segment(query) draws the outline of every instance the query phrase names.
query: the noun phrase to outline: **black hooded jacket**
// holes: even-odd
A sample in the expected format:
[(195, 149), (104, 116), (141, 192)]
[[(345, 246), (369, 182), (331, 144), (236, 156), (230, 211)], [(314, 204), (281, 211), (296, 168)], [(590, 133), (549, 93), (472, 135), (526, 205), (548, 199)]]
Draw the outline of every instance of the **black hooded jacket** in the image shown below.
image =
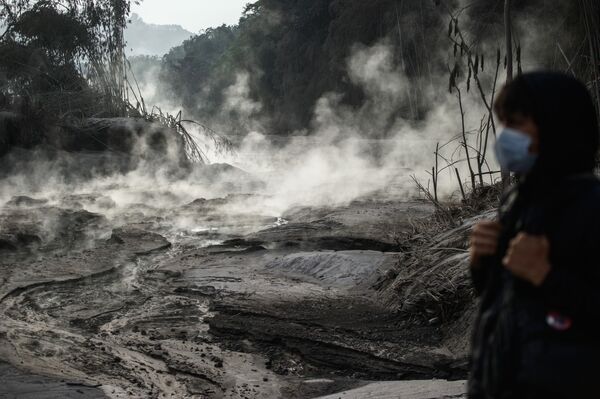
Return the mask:
[[(473, 335), (469, 398), (600, 398), (600, 300), (600, 183), (593, 174), (598, 146), (598, 125), (594, 105), (585, 87), (575, 79), (559, 73), (531, 73), (517, 78), (526, 90), (534, 105), (533, 118), (540, 130), (540, 153), (533, 170), (503, 199), (499, 212), (502, 229), (496, 255), (484, 259), (479, 267), (473, 269), (473, 282), (480, 299), (480, 309)], [(552, 270), (539, 288), (511, 275), (501, 264), (511, 239), (520, 232), (548, 236)]]

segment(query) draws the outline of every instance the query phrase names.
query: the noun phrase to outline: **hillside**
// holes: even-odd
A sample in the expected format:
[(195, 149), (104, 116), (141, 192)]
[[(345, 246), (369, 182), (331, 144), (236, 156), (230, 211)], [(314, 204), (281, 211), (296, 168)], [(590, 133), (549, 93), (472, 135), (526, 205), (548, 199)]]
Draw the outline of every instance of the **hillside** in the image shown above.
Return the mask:
[(169, 52), (171, 48), (178, 46), (185, 40), (193, 36), (193, 33), (186, 30), (178, 25), (160, 25), (147, 23), (138, 15), (134, 13), (130, 18), (131, 22), (129, 23), (125, 32), (125, 38), (127, 42), (127, 54), (131, 56), (142, 55), (161, 56)]

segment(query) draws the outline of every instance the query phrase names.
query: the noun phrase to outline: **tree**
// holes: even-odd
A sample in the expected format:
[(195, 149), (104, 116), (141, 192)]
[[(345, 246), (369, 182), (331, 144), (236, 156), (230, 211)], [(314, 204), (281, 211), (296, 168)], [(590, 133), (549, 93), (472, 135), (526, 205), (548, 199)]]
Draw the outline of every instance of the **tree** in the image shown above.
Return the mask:
[(0, 22), (4, 30), (0, 39), (0, 70), (6, 78), (2, 86), (3, 94), (23, 97), (48, 92), (62, 93), (92, 89), (99, 93), (113, 112), (123, 112), (123, 100), (126, 96), (124, 46), (123, 34), (130, 8), (129, 0), (0, 0)]
[[(443, 45), (443, 9), (432, 2), (419, 0), (376, 0), (367, 2), (360, 0), (259, 0), (249, 5), (236, 27), (220, 27), (203, 32), (172, 51), (164, 60), (163, 79), (174, 94), (181, 93), (185, 106), (201, 120), (210, 121), (223, 107), (224, 89), (235, 83), (237, 72), (247, 71), (251, 99), (262, 105), (259, 117), (267, 129), (283, 134), (310, 127), (316, 102), (328, 92), (340, 93), (342, 105), (358, 109), (364, 104), (366, 94), (363, 87), (353, 82), (348, 73), (348, 62), (357, 45), (372, 46), (385, 39), (394, 51), (394, 63), (406, 58), (404, 72), (416, 86), (407, 92), (407, 100), (390, 119), (400, 116), (415, 120), (425, 118), (429, 105), (426, 94), (433, 90), (435, 76), (442, 74), (445, 67), (440, 51)], [(228, 123), (232, 118), (225, 115)]]
[(507, 65), (506, 70), (507, 76), (506, 81), (510, 83), (513, 79), (513, 55), (512, 32), (511, 5), (511, 0), (505, 0), (504, 11), (505, 34), (506, 36), (505, 40), (506, 48)]
[[(505, 0), (504, 9), (505, 38), (507, 62), (506, 63), (506, 74), (507, 72), (506, 82), (508, 83), (512, 82), (513, 78), (513, 55), (512, 32), (511, 4), (511, 0)], [(510, 172), (502, 168), (501, 175), (502, 183), (505, 188), (508, 184), (510, 179)]]
[(588, 71), (584, 72), (583, 80), (588, 82), (591, 90), (595, 98), (599, 116), (600, 114), (600, 5), (597, 1), (585, 0), (580, 0), (580, 4), (585, 30), (586, 40), (589, 51), (589, 58), (586, 67)]

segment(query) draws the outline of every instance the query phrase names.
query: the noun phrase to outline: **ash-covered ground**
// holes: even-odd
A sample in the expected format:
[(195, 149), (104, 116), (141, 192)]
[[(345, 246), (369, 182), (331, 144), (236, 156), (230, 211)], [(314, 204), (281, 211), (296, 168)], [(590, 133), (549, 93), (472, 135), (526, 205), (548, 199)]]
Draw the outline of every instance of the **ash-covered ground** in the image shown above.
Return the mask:
[[(390, 304), (389, 288), (402, 292), (394, 278), (411, 270), (401, 268), (408, 244), (402, 241), (412, 233), (416, 223), (432, 218), (433, 208), (427, 202), (396, 199), (388, 193), (375, 192), (343, 204), (303, 206), (299, 204), (279, 214), (264, 206), (270, 199), (261, 182), (226, 164), (201, 167), (183, 182), (174, 177), (169, 186), (129, 178), (111, 177), (71, 186), (16, 186), (15, 179), (2, 181), (0, 225), (0, 398), (307, 398), (417, 398), (462, 397), (464, 388), (467, 331), (465, 318), (456, 317), (441, 322), (435, 313), (423, 319)], [(206, 184), (228, 182), (217, 196), (200, 197)], [(464, 264), (465, 253), (437, 256), (446, 263)], [(426, 297), (429, 290), (411, 287), (410, 296)]]

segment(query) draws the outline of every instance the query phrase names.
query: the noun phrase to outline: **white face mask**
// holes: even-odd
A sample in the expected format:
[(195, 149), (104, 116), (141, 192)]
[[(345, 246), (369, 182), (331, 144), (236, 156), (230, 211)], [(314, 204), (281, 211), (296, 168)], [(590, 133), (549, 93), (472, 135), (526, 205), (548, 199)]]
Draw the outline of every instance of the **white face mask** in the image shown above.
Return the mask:
[(513, 172), (522, 174), (527, 173), (532, 169), (538, 157), (537, 154), (532, 154), (529, 150), (532, 143), (532, 138), (528, 135), (518, 130), (509, 128), (504, 128), (500, 133), (496, 140), (495, 150), (498, 162), (503, 169)]

